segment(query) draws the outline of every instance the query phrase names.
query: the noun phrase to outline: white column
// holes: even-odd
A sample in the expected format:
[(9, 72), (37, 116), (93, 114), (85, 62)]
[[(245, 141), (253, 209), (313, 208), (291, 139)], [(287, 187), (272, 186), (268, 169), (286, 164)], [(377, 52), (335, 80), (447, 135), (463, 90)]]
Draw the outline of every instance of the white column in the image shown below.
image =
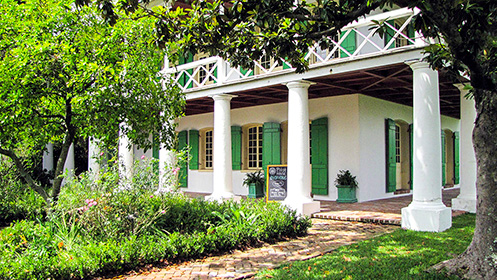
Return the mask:
[(442, 188), (441, 184), (442, 178), (441, 153), (441, 126), (439, 100), (439, 91), (438, 72), (430, 69), (428, 63), (420, 61), (407, 62), (413, 71), (413, 117), (414, 121), (413, 152), (413, 178), (414, 182), (413, 191), (413, 202), (407, 207), (402, 209), (402, 227), (408, 229), (419, 231), (424, 231), (441, 232), (451, 227), (451, 209), (445, 206), (442, 201)]
[(48, 172), (53, 171), (54, 169), (54, 156), (53, 145), (52, 143), (48, 143), (46, 146), (46, 151), (43, 152), (42, 164), (42, 168)]
[(460, 195), (452, 200), (452, 208), (455, 210), (462, 210), (472, 213), (476, 213), (477, 202), (476, 197), (476, 182), (477, 174), (476, 159), (473, 144), (472, 137), (476, 115), (474, 99), (466, 99), (465, 96), (468, 92), (468, 90), (464, 90), (464, 85), (458, 83), (455, 87), (458, 87), (461, 93), (460, 109), (461, 113), (460, 128)]
[(289, 90), (288, 97), (288, 155), (287, 160), (288, 164), (287, 175), (287, 197), (284, 201), (285, 204), (296, 210), (300, 214), (309, 215), (320, 211), (320, 203), (311, 199), (311, 173), (309, 147), (310, 149), (309, 132), (308, 90), (311, 83), (306, 81), (295, 81), (287, 84)]
[(121, 124), (121, 127), (119, 133), (118, 162), (119, 160), (119, 173), (126, 178), (130, 179), (132, 175), (132, 170), (134, 161), (134, 157), (133, 146), (130, 142), (129, 138), (122, 132), (126, 129), (126, 124)]
[(64, 165), (64, 173), (68, 173), (68, 177), (73, 175), (74, 174), (75, 164), (74, 144), (75, 143), (72, 143), (69, 148), (66, 159)]
[(205, 199), (214, 200), (221, 200), (234, 197), (232, 181), (232, 167), (231, 144), (231, 129), (230, 106), (230, 101), (234, 96), (232, 95), (223, 94), (219, 95), (213, 95), (214, 103), (214, 118), (213, 141), (213, 193)]
[(88, 170), (94, 172), (94, 173), (98, 173), (100, 169), (100, 161), (102, 160), (102, 156), (100, 155), (101, 151), (99, 145), (99, 141), (96, 139), (91, 138), (93, 137), (89, 137), (88, 144)]

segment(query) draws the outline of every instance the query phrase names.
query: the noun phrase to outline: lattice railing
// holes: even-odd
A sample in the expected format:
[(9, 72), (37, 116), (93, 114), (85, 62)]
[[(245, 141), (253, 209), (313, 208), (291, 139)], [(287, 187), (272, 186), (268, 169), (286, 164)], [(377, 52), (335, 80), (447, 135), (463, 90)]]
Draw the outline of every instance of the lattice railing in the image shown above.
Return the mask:
[[(425, 46), (426, 42), (412, 27), (412, 19), (417, 12), (405, 8), (369, 16), (361, 19), (344, 27), (340, 35), (330, 38), (331, 47), (323, 51), (317, 43), (311, 47), (305, 57), (311, 67), (317, 67), (321, 64), (326, 64), (342, 60), (351, 60), (367, 55), (380, 55), (388, 53), (395, 49)], [(166, 68), (160, 73), (164, 75), (171, 75), (182, 90), (207, 87), (218, 86), (228, 82), (258, 78), (276, 73), (293, 72), (291, 65), (287, 62), (264, 56), (261, 61), (254, 61), (252, 69), (243, 69), (239, 67), (232, 67), (220, 57), (214, 56), (172, 67)], [(384, 34), (383, 38), (378, 35), (378, 22), (384, 22)]]

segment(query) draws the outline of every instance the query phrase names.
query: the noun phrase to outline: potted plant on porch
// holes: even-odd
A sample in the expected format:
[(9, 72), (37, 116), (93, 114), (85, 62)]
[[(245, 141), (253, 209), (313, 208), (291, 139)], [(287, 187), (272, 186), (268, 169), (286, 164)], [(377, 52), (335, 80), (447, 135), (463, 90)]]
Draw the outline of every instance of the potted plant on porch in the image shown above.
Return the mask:
[(264, 173), (259, 170), (260, 171), (249, 173), (248, 172), (242, 184), (249, 188), (248, 198), (256, 198), (263, 197), (264, 195), (264, 186), (265, 182)]
[(340, 170), (335, 181), (336, 186), (338, 190), (338, 197), (337, 202), (342, 203), (352, 203), (357, 202), (356, 193), (357, 184), (356, 177), (351, 174), (349, 170)]

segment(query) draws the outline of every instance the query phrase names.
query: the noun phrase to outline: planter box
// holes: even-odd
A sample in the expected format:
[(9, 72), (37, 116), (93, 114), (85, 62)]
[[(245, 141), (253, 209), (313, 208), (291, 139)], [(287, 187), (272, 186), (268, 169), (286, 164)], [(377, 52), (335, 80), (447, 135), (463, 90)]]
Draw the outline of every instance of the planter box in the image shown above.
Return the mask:
[(337, 202), (342, 203), (353, 203), (357, 202), (356, 193), (356, 188), (354, 188), (348, 185), (337, 185), (338, 193), (338, 197)]
[(263, 197), (264, 195), (264, 185), (254, 183), (250, 183), (252, 184), (249, 184), (249, 189), (248, 198), (256, 198)]

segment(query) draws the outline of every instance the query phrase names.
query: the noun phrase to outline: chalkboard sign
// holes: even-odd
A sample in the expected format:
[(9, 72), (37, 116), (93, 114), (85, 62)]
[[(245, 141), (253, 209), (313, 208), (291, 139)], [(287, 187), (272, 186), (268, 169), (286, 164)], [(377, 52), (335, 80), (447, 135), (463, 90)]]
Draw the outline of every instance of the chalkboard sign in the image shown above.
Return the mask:
[(266, 201), (279, 201), (284, 200), (287, 196), (287, 165), (268, 165), (266, 174), (267, 178)]

